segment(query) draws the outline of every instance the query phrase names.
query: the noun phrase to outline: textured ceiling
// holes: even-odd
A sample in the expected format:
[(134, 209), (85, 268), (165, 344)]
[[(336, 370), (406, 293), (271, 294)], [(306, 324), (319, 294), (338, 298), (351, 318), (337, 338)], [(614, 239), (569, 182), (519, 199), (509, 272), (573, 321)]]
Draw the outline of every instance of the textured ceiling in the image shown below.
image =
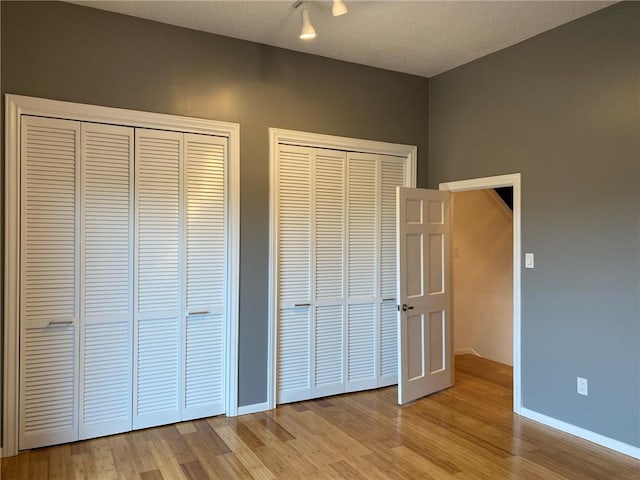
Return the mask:
[(348, 14), (338, 17), (331, 17), (331, 1), (317, 1), (307, 2), (317, 38), (305, 41), (299, 39), (300, 23), (300, 11), (292, 9), (293, 1), (125, 1), (93, 0), (71, 2), (83, 5), (279, 47), (426, 77), (430, 77), (511, 45), (615, 3), (611, 1), (371, 1), (344, 0), (349, 9)]

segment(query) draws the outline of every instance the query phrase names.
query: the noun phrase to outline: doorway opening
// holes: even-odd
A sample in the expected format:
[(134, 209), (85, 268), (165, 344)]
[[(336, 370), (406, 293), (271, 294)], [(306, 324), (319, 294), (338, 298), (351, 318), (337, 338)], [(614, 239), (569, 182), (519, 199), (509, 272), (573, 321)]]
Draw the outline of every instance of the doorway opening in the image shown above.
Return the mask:
[[(438, 189), (453, 192), (452, 224), (454, 232), (452, 249), (453, 265), (452, 293), (453, 315), (453, 351), (458, 354), (465, 353), (478, 354), (495, 361), (513, 366), (513, 411), (518, 414), (521, 408), (520, 361), (520, 270), (521, 242), (520, 231), (521, 213), (520, 190), (520, 174), (507, 175), (441, 183)], [(494, 189), (507, 189), (512, 193), (512, 211), (508, 208)], [(505, 258), (505, 250), (511, 250)]]
[[(513, 334), (512, 249), (513, 217), (512, 208), (493, 188), (452, 193), (452, 200), (452, 315), (454, 319), (453, 338), (453, 355), (469, 354), (479, 356), (511, 366), (513, 362)], [(501, 191), (511, 192), (513, 187), (502, 187)]]

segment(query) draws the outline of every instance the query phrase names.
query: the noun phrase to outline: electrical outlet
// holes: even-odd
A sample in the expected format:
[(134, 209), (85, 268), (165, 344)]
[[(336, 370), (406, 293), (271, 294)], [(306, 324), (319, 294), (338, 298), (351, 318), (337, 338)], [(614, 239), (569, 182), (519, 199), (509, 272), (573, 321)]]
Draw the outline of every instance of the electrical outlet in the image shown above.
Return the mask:
[(581, 395), (588, 396), (588, 382), (586, 378), (578, 377), (577, 378), (577, 393)]

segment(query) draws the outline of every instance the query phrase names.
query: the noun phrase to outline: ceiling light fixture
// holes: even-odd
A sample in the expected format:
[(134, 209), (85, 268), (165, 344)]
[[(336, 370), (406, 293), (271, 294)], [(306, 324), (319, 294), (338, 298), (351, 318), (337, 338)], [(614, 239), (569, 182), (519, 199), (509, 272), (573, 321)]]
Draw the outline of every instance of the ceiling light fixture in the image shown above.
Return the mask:
[[(301, 22), (302, 24), (299, 39), (308, 40), (316, 38), (316, 33), (315, 29), (311, 23), (309, 9), (308, 9), (312, 2), (309, 0), (296, 0), (293, 4), (293, 10), (301, 7)], [(333, 0), (332, 10), (332, 14), (334, 17), (346, 14), (348, 10), (343, 0)]]
[(332, 13), (334, 17), (340, 16), (345, 14), (349, 11), (348, 10), (346, 6), (342, 0), (333, 0)]
[(314, 28), (310, 21), (310, 16), (307, 8), (303, 6), (301, 14), (302, 24), (301, 32), (298, 38), (306, 40), (312, 39), (316, 37), (316, 33)]

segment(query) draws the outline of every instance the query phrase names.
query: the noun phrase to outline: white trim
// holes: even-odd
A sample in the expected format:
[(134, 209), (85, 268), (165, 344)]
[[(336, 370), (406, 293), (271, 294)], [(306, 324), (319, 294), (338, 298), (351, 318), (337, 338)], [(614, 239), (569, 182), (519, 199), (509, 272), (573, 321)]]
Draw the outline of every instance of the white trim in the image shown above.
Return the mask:
[(17, 453), (18, 443), (18, 401), (19, 328), (17, 320), (19, 313), (19, 284), (18, 279), (20, 252), (20, 174), (18, 158), (20, 149), (20, 124), (19, 120), (20, 110), (19, 106), (7, 97), (5, 104), (5, 220), (4, 281), (4, 342), (3, 401), (3, 456), (12, 456)]
[(259, 403), (243, 406), (238, 407), (237, 411), (237, 415), (244, 415), (262, 412), (267, 411), (271, 409), (269, 406), (269, 401), (265, 402)]
[(111, 124), (213, 135), (227, 138), (229, 153), (229, 288), (229, 316), (225, 387), (226, 392), (225, 409), (227, 415), (236, 416), (238, 411), (238, 354), (239, 244), (240, 217), (239, 212), (239, 165), (240, 161), (238, 124), (164, 114), (143, 112), (115, 108), (81, 104), (16, 95), (5, 94), (5, 213), (4, 330), (5, 334), (3, 384), (4, 404), (3, 413), (3, 456), (12, 456), (18, 453), (18, 357), (19, 331), (18, 327), (20, 238), (19, 217), (20, 210), (19, 181), (20, 177), (19, 166), (21, 115), (29, 115), (71, 119), (81, 121)]
[(467, 348), (463, 348), (454, 350), (454, 356), (468, 354), (473, 355), (478, 357), (482, 357), (474, 348), (468, 347)]
[[(414, 146), (345, 137), (289, 130), (274, 128), (269, 128), (270, 146), (279, 144), (283, 144), (340, 150), (347, 152), (355, 152), (375, 154), (381, 154), (411, 159), (417, 157), (417, 147)], [(412, 174), (415, 179), (416, 164), (412, 164), (411, 169)]]
[(515, 413), (520, 414), (522, 407), (521, 384), (521, 173), (512, 174), (448, 182), (439, 184), (439, 190), (456, 192), (513, 186), (513, 408)]
[(225, 390), (226, 394), (225, 411), (227, 416), (238, 416), (238, 354), (239, 332), (239, 308), (240, 246), (240, 128), (238, 124), (228, 124), (234, 128), (229, 130), (228, 139), (229, 171), (229, 185), (228, 200), (229, 204), (228, 219), (229, 264), (227, 273), (229, 281), (228, 286), (228, 312), (230, 320), (227, 326), (227, 337), (226, 359), (227, 373), (225, 381)]
[(526, 418), (544, 425), (548, 427), (556, 429), (615, 451), (640, 460), (640, 448), (611, 438), (557, 419), (522, 407), (520, 411), (520, 415)]
[(268, 323), (267, 394), (267, 409), (275, 409), (277, 392), (276, 383), (276, 366), (277, 330), (275, 325), (277, 317), (277, 260), (276, 256), (277, 238), (277, 157), (278, 145), (283, 144), (365, 153), (380, 154), (399, 157), (407, 159), (407, 174), (409, 181), (409, 185), (415, 187), (417, 175), (417, 147), (415, 146), (312, 133), (273, 128), (269, 128), (269, 166), (270, 170), (269, 217), (269, 277), (268, 296), (269, 300)]

